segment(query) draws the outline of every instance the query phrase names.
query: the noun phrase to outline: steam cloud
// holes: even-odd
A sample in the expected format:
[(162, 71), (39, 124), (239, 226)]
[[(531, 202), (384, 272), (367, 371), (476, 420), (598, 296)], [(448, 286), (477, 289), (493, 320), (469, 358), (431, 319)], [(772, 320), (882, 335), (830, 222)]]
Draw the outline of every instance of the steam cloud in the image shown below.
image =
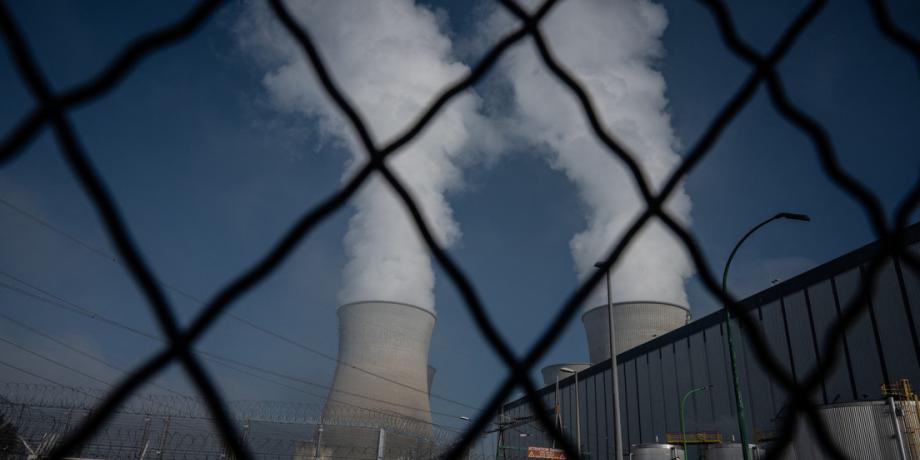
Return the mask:
[[(411, 0), (366, 1), (358, 0), (288, 2), (291, 12), (311, 33), (340, 88), (362, 112), (378, 144), (397, 135), (444, 86), (469, 72), (467, 67), (451, 58), (451, 42), (442, 34), (437, 16), (428, 9), (414, 5)], [(398, 301), (433, 309), (434, 275), (429, 255), (403, 206), (382, 179), (373, 178), (352, 201), (356, 210), (344, 240), (347, 258), (340, 301), (344, 303), (367, 300)], [(424, 134), (387, 162), (417, 200), (441, 245), (449, 245), (462, 236), (444, 194), (462, 184), (461, 168), (475, 150), (470, 134), (488, 132), (477, 112), (479, 100), (471, 93), (453, 100)], [(264, 7), (253, 3), (238, 32), (244, 43), (271, 69), (262, 81), (275, 104), (283, 110), (301, 113), (319, 122), (321, 131), (348, 145), (351, 157), (346, 168), (345, 179), (367, 158), (344, 119), (316, 82), (300, 51)]]
[[(444, 86), (469, 70), (452, 57), (452, 44), (441, 31), (437, 15), (409, 0), (376, 1), (293, 1), (289, 6), (298, 21), (307, 26), (339, 85), (364, 116), (378, 142), (393, 137)], [(664, 78), (653, 66), (662, 51), (660, 39), (668, 20), (663, 8), (646, 0), (570, 0), (557, 5), (541, 26), (557, 58), (584, 83), (608, 129), (633, 152), (654, 188), (660, 187), (679, 160), (667, 110)], [(597, 141), (574, 98), (544, 67), (532, 46), (517, 46), (503, 57), (499, 71), (509, 84), (513, 102), (507, 113), (517, 137), (548, 148), (550, 166), (563, 172), (574, 183), (586, 208), (587, 228), (572, 238), (570, 247), (579, 278), (587, 277), (644, 206), (629, 172)], [(377, 178), (367, 184), (352, 203), (356, 209), (344, 241), (348, 258), (340, 299), (343, 303), (374, 299), (401, 301), (433, 309), (434, 276), (429, 257), (408, 216), (386, 184)], [(494, 151), (496, 142), (479, 111), (479, 99), (468, 93), (450, 103), (426, 132), (389, 162), (419, 202), (441, 244), (450, 245), (462, 235), (444, 195), (462, 185), (461, 169), (476, 151)], [(316, 82), (300, 51), (261, 3), (253, 3), (239, 28), (240, 38), (270, 70), (262, 80), (276, 107), (318, 121), (322, 133), (347, 144), (351, 153), (345, 177), (364, 161), (365, 154), (343, 119)], [(664, 300), (687, 305), (684, 281), (694, 273), (683, 247), (656, 221), (642, 232), (617, 265), (613, 276), (614, 300)], [(691, 202), (681, 185), (673, 194), (666, 207), (683, 224), (689, 223)], [(482, 22), (489, 37), (512, 29), (516, 21), (498, 9)], [(588, 307), (605, 302), (604, 290), (598, 289), (588, 301)]]
[[(667, 24), (664, 8), (644, 0), (574, 0), (560, 3), (545, 20), (542, 29), (555, 55), (584, 84), (609, 130), (634, 154), (654, 188), (660, 187), (680, 159), (674, 151), (676, 140), (670, 125), (663, 77), (652, 65), (662, 52), (660, 38)], [(641, 197), (628, 172), (595, 138), (575, 99), (543, 66), (533, 46), (516, 47), (503, 63), (502, 73), (510, 83), (516, 105), (512, 118), (522, 137), (549, 147), (551, 166), (562, 171), (576, 186), (587, 209), (587, 228), (573, 237), (570, 246), (578, 275), (582, 278), (590, 275), (596, 262), (602, 258), (643, 208)], [(614, 301), (643, 300), (668, 301), (687, 306), (684, 282), (694, 271), (684, 250), (662, 225), (656, 222), (641, 233), (618, 264), (613, 274)], [(668, 210), (683, 224), (689, 221), (691, 202), (681, 186), (667, 203)], [(504, 12), (496, 12), (489, 18), (490, 28), (508, 31), (513, 22)], [(590, 307), (606, 302), (605, 291), (598, 289), (586, 305)]]

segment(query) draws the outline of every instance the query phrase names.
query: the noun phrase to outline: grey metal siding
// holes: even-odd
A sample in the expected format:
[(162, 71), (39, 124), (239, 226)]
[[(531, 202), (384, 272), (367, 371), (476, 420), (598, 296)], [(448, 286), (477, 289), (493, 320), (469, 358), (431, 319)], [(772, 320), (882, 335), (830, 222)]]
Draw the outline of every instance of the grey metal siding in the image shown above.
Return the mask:
[(872, 302), (879, 328), (883, 354), (886, 360), (889, 382), (894, 382), (902, 378), (910, 378), (914, 381), (920, 383), (920, 374), (918, 374), (918, 359), (912, 340), (907, 311), (902, 296), (900, 281), (892, 261), (888, 260), (880, 270), (877, 285), (872, 297)]
[(661, 349), (652, 352), (647, 355), (649, 362), (649, 393), (651, 405), (650, 411), (652, 415), (652, 427), (653, 435), (659, 436), (662, 442), (667, 431), (666, 420), (667, 414), (665, 408), (665, 386), (663, 380), (665, 376), (662, 371)]
[[(833, 289), (829, 280), (818, 283), (808, 289), (809, 297), (813, 315), (815, 332), (820, 347), (823, 347), (823, 343), (831, 325), (838, 318)], [(843, 352), (844, 346), (840, 345), (840, 351), (832, 369), (824, 380), (824, 389), (827, 395), (826, 403), (848, 399), (852, 399), (852, 393), (849, 375), (850, 371), (849, 364)], [(821, 350), (818, 355), (825, 364), (830, 360), (822, 355), (828, 350)]]
[[(913, 320), (913, 330), (918, 336), (916, 340), (920, 343), (920, 274), (905, 263), (900, 263), (899, 266), (904, 284), (904, 290), (909, 306), (909, 310)], [(916, 258), (920, 259), (920, 243), (909, 246), (909, 250)], [(920, 347), (919, 343), (915, 346)]]
[(653, 415), (651, 409), (651, 402), (650, 397), (652, 392), (649, 383), (648, 355), (643, 355), (634, 360), (636, 367), (636, 374), (638, 391), (636, 398), (638, 402), (638, 406), (640, 434), (640, 439), (644, 440), (653, 439), (654, 434), (652, 425), (653, 421)]
[[(703, 334), (701, 330), (689, 337), (689, 358), (688, 363), (691, 369), (691, 375), (694, 388), (701, 387), (706, 388), (710, 384), (706, 367), (705, 344), (703, 340)], [(693, 400), (687, 404), (692, 404), (695, 415), (695, 422), (698, 430), (706, 430), (711, 424), (712, 418), (710, 397), (711, 395), (708, 389), (695, 393), (690, 398)]]
[[(687, 400), (686, 417), (688, 431), (719, 431), (727, 438), (738, 435), (722, 312), (716, 312), (686, 326), (619, 354), (620, 403), (625, 445), (663, 441), (664, 434), (680, 432), (679, 411), (681, 395), (695, 387), (713, 385)], [(920, 273), (888, 259), (881, 270), (876, 290), (841, 340), (834, 366), (812, 396), (819, 403), (840, 403), (879, 398), (879, 384), (907, 376), (920, 386)], [(818, 365), (829, 362), (823, 342), (832, 324), (845, 312), (863, 280), (861, 271), (880, 247), (874, 243), (743, 300), (741, 305), (768, 342), (769, 349), (783, 368), (800, 381)], [(753, 352), (748, 331), (733, 319), (738, 367), (752, 442), (776, 432), (777, 420), (788, 413), (786, 393), (768, 374)], [(611, 450), (610, 423), (611, 374), (608, 361), (601, 362), (580, 373), (584, 449), (595, 458), (609, 458)], [(561, 382), (566, 432), (574, 435), (574, 393), (572, 377)], [(911, 250), (920, 255), (920, 223), (910, 229)], [(514, 439), (521, 446), (532, 445), (539, 437)], [(522, 400), (510, 405), (526, 408)], [(551, 388), (540, 390), (547, 395)]]
[[(876, 345), (870, 313), (866, 307), (862, 306), (864, 311), (851, 326), (847, 331), (846, 336), (850, 351), (850, 355), (853, 371), (852, 375), (856, 389), (856, 398), (863, 400), (877, 397), (879, 386), (884, 380), (879, 352)], [(845, 313), (848, 308), (853, 308), (856, 304), (852, 304), (861, 282), (860, 274), (858, 269), (852, 269), (834, 278), (835, 279), (841, 312)]]
[[(801, 382), (808, 374), (814, 370), (817, 362), (817, 357), (811, 331), (811, 321), (804, 291), (799, 291), (783, 299), (785, 310), (786, 330), (788, 331), (789, 343), (792, 354), (792, 362), (797, 382)], [(822, 398), (820, 388), (812, 395)]]
[(676, 345), (672, 343), (662, 348), (662, 367), (664, 376), (662, 380), (664, 387), (663, 401), (666, 409), (666, 430), (672, 432), (677, 432), (679, 429), (678, 408), (679, 398), (679, 390), (677, 384), (677, 379), (675, 359), (676, 351)]

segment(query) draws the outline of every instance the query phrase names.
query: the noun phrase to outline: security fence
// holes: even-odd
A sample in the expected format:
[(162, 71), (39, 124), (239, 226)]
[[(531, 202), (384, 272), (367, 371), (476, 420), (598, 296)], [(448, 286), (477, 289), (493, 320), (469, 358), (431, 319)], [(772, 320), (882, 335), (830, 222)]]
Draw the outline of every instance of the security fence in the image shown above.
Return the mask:
[[(845, 333), (865, 311), (887, 257), (897, 257), (908, 270), (920, 271), (918, 259), (904, 250), (903, 231), (920, 198), (920, 181), (907, 194), (890, 220), (873, 192), (841, 168), (833, 145), (823, 125), (794, 104), (775, 68), (826, 5), (826, 1), (811, 1), (792, 21), (768, 53), (762, 55), (740, 38), (724, 4), (718, 0), (700, 0), (716, 18), (719, 30), (729, 50), (749, 64), (752, 72), (695, 142), (665, 183), (654, 192), (632, 153), (608, 131), (580, 82), (557, 61), (538, 26), (559, 1), (547, 0), (531, 14), (512, 0), (502, 0), (500, 4), (518, 19), (518, 27), (499, 40), (463, 78), (443, 90), (396, 139), (382, 146), (373, 138), (360, 113), (339, 90), (308, 33), (296, 22), (281, 0), (270, 1), (273, 14), (300, 45), (325, 92), (346, 117), (369, 158), (342, 187), (297, 219), (272, 249), (214, 297), (187, 329), (179, 326), (171, 304), (139, 249), (104, 181), (91, 164), (68, 112), (107, 94), (121, 82), (145, 56), (183, 40), (199, 28), (225, 2), (205, 0), (173, 25), (145, 34), (127, 46), (114, 61), (89, 80), (59, 92), (53, 92), (6, 5), (0, 4), (0, 32), (16, 67), (37, 104), (0, 143), (0, 164), (7, 165), (44, 127), (50, 128), (65, 160), (94, 205), (116, 249), (143, 292), (170, 345), (140, 365), (58, 443), (49, 456), (57, 459), (75, 451), (98, 435), (132, 393), (170, 363), (178, 362), (189, 376), (211, 414), (231, 456), (248, 460), (254, 453), (235, 424), (224, 401), (191, 348), (237, 298), (268, 277), (320, 222), (345, 204), (375, 174), (381, 175), (402, 201), (439, 266), (458, 289), (479, 330), (508, 368), (508, 374), (459, 442), (443, 455), (458, 459), (488, 425), (515, 387), (524, 390), (539, 422), (572, 459), (577, 457), (576, 448), (557, 430), (528, 373), (546, 353), (579, 310), (584, 300), (644, 227), (655, 218), (665, 224), (689, 252), (705, 287), (728, 307), (743, 328), (750, 358), (757, 361), (775, 384), (790, 396), (785, 418), (778, 428), (776, 444), (786, 445), (802, 422), (810, 424), (823, 448), (834, 458), (843, 457), (828, 435), (813, 402), (813, 396), (842, 355)], [(517, 357), (489, 317), (477, 291), (456, 261), (437, 244), (424, 215), (384, 160), (397, 153), (431, 123), (450, 100), (479, 81), (511, 46), (530, 37), (547, 69), (577, 98), (595, 135), (628, 170), (645, 203), (644, 211), (630, 224), (620, 240), (613, 242), (599, 269), (572, 292), (538, 340), (522, 357)], [(861, 205), (879, 241), (879, 256), (865, 264), (856, 290), (820, 341), (820, 354), (828, 358), (793, 376), (750, 317), (733, 297), (722, 290), (695, 237), (667, 213), (662, 204), (702, 159), (763, 84), (773, 106), (785, 120), (808, 136), (827, 177), (853, 201)], [(883, 0), (869, 0), (877, 25), (892, 44), (911, 54), (920, 67), (920, 43), (893, 24)]]
[[(437, 457), (455, 441), (457, 433), (428, 424), (421, 430), (417, 421), (393, 413), (384, 419), (379, 413), (350, 409), (343, 413), (323, 413), (322, 405), (268, 401), (231, 401), (226, 403), (227, 412), (240, 433), (241, 438), (259, 458), (284, 460), (345, 459), (377, 460), (382, 453), (387, 458), (431, 459)], [(162, 395), (135, 394), (119, 407), (105, 425), (71, 454), (83, 458), (116, 459), (224, 459), (232, 457), (227, 444), (216, 430), (203, 401), (197, 398)], [(0, 418), (17, 428), (13, 439), (0, 439), (9, 452), (0, 451), (0, 459), (46, 458), (62, 440), (63, 436), (91, 416), (98, 399), (106, 393), (98, 389), (30, 384), (1, 384), (0, 389)]]

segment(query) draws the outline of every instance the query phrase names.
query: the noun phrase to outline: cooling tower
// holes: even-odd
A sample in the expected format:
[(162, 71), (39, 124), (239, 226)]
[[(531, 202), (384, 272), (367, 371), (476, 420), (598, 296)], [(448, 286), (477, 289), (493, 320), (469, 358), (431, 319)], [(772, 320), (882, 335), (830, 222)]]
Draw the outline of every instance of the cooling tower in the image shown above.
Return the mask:
[(402, 417), (418, 423), (411, 423), (420, 436), (431, 435), (431, 418), (429, 402), (429, 385), (435, 370), (427, 365), (430, 340), (437, 317), (433, 312), (407, 304), (382, 301), (367, 301), (343, 305), (338, 309), (339, 325), (339, 363), (336, 369), (332, 387), (323, 412), (324, 420), (356, 425), (385, 427), (392, 424), (394, 417)]
[(549, 365), (541, 369), (541, 372), (543, 377), (544, 385), (554, 385), (557, 379), (562, 380), (572, 375), (571, 373), (561, 371), (562, 368), (567, 368), (575, 371), (576, 372), (580, 372), (590, 367), (590, 364), (586, 363), (561, 363)]
[[(674, 304), (650, 301), (614, 302), (613, 309), (615, 329), (615, 342), (618, 354), (687, 324), (690, 316), (688, 308)], [(597, 363), (609, 359), (609, 337), (608, 304), (603, 304), (587, 311), (581, 316), (586, 332), (591, 363)]]

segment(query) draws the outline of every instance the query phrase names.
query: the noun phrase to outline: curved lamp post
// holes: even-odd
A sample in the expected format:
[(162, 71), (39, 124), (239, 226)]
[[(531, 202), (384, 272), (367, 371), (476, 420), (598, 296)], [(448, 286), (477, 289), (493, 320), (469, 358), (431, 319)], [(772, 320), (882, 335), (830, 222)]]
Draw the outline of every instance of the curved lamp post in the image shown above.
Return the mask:
[(707, 389), (712, 387), (712, 384), (707, 387), (700, 387), (694, 388), (686, 392), (683, 396), (681, 400), (680, 409), (680, 420), (681, 432), (684, 454), (684, 459), (689, 458), (687, 452), (687, 444), (685, 426), (684, 410), (686, 401), (689, 396), (697, 392), (703, 391)]
[[(751, 460), (749, 451), (747, 447), (746, 425), (744, 415), (743, 402), (739, 376), (737, 370), (736, 357), (731, 329), (731, 316), (727, 305), (723, 305), (724, 315), (724, 319), (727, 336), (734, 390), (735, 401), (738, 418), (739, 433), (741, 440), (743, 456), (744, 460)], [(726, 287), (728, 271), (731, 263), (740, 246), (755, 232), (769, 223), (775, 220), (786, 219), (800, 221), (811, 221), (810, 217), (804, 214), (781, 212), (760, 223), (747, 232), (738, 242), (733, 249), (724, 267), (722, 281), (722, 290), (723, 294), (727, 295)]]

